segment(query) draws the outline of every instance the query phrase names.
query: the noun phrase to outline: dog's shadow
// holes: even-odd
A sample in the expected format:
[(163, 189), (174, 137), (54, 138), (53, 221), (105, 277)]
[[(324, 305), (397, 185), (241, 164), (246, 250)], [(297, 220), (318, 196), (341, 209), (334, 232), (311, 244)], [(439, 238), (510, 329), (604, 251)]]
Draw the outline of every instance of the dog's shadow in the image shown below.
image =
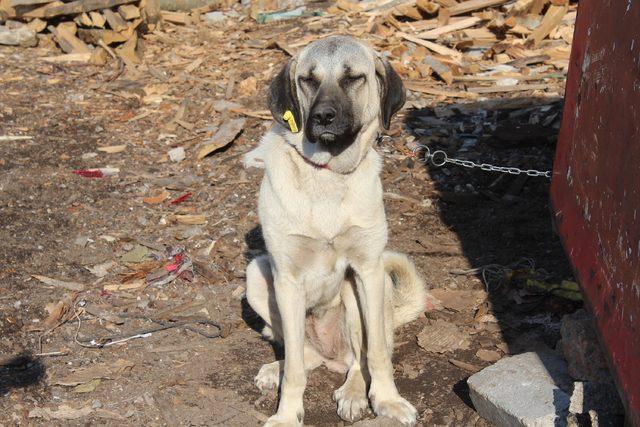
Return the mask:
[(46, 369), (41, 360), (35, 357), (27, 351), (14, 356), (3, 358), (0, 362), (0, 397), (5, 395), (14, 389), (22, 389), (42, 383), (46, 376)]
[[(256, 225), (245, 234), (246, 251), (244, 253), (245, 260), (247, 265), (254, 259), (259, 256), (267, 253), (266, 245), (262, 233), (260, 225)], [(246, 298), (243, 298), (241, 302), (242, 308), (242, 318), (249, 327), (261, 334), (266, 324), (262, 318), (252, 309)], [(283, 345), (277, 342), (269, 340), (277, 360), (284, 359), (284, 349)]]

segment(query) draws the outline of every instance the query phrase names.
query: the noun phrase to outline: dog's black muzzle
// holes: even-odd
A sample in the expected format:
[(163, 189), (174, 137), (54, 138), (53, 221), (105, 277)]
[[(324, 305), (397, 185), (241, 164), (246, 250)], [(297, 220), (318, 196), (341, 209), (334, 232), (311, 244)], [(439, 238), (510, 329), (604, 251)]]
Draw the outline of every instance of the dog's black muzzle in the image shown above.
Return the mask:
[(310, 110), (305, 127), (305, 132), (308, 140), (313, 143), (320, 143), (328, 149), (332, 151), (336, 150), (340, 151), (345, 148), (352, 142), (357, 132), (354, 128), (354, 120), (351, 106), (345, 99), (344, 95), (336, 97), (327, 96), (326, 94), (319, 93)]

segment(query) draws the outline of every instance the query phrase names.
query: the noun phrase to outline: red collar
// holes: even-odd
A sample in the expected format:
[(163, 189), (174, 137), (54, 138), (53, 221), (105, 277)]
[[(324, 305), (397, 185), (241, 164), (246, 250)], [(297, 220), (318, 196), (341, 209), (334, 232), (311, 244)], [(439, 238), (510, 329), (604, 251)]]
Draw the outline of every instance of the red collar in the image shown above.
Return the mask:
[(328, 164), (321, 165), (312, 161), (303, 155), (295, 146), (290, 144), (291, 146), (304, 161), (308, 164), (316, 168), (321, 169), (331, 170)]

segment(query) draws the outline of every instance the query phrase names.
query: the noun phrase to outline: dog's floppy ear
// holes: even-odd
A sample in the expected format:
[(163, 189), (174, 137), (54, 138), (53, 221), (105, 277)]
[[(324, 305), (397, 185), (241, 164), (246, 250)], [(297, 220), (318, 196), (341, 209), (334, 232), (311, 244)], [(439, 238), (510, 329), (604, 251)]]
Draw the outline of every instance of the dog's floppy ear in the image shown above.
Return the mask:
[(288, 123), (282, 118), (287, 110), (292, 111), (296, 124), (301, 127), (301, 115), (297, 93), (295, 79), (295, 70), (297, 62), (296, 58), (292, 58), (280, 71), (270, 84), (268, 96), (268, 104), (273, 117), (277, 122), (288, 128)]
[(383, 127), (388, 130), (390, 126), (391, 117), (402, 108), (405, 102), (406, 98), (405, 90), (401, 79), (391, 66), (387, 60), (380, 57), (376, 59), (376, 72), (380, 86), (380, 103), (381, 119)]

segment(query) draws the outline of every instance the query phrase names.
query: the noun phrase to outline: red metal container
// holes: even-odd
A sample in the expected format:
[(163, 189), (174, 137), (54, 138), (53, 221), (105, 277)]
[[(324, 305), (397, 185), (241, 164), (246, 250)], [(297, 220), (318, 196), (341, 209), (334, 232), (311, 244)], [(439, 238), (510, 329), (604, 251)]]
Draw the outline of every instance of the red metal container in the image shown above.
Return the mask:
[(551, 192), (556, 222), (564, 244), (595, 320), (620, 392), (627, 410), (627, 420), (633, 425), (640, 425), (640, 0), (580, 0), (567, 83), (564, 116), (558, 144)]

